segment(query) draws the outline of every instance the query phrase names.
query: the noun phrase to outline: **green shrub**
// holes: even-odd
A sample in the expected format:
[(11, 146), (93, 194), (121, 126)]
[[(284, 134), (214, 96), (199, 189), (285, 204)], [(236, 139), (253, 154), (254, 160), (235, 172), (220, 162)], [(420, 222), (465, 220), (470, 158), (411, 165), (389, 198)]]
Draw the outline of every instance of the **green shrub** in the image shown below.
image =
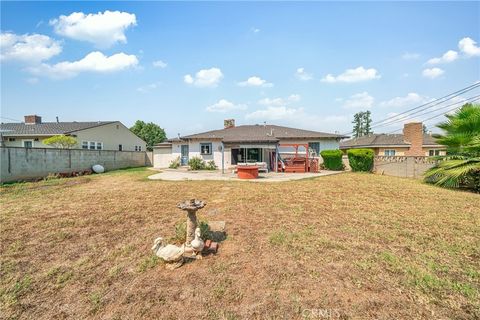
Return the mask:
[(374, 151), (370, 149), (351, 149), (347, 151), (350, 166), (352, 169), (352, 171), (358, 171), (371, 172), (373, 168), (374, 160)]
[(216, 170), (217, 168), (217, 167), (214, 160), (210, 160), (210, 162), (209, 160), (205, 168), (207, 170)]
[(204, 170), (206, 167), (205, 161), (202, 158), (198, 157), (193, 157), (189, 159), (188, 164), (191, 170)]
[(173, 169), (177, 169), (181, 164), (180, 157), (177, 157), (177, 158), (171, 161), (169, 165), (169, 168)]
[(320, 152), (320, 154), (323, 159), (323, 164), (326, 169), (331, 170), (343, 170), (344, 166), (342, 160), (343, 153), (339, 150), (324, 150)]

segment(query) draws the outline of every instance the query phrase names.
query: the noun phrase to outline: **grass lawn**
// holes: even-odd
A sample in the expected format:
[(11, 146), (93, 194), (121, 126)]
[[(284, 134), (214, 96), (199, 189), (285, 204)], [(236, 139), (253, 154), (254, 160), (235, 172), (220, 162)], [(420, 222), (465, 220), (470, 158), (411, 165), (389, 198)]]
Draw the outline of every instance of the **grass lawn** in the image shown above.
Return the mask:
[[(1, 234), (0, 315), (4, 318), (56, 319), (67, 318), (139, 319), (144, 318), (185, 319), (191, 316), (202, 319), (327, 318), (433, 319), (446, 318), (472, 319), (480, 317), (480, 195), (442, 189), (413, 180), (366, 174), (349, 173), (307, 180), (267, 184), (225, 181), (187, 182), (148, 181), (145, 177), (153, 172), (143, 169), (133, 169), (92, 176), (13, 185), (0, 188)], [(176, 202), (192, 197), (203, 199), (208, 205), (198, 214), (202, 220), (226, 220), (228, 237), (220, 246), (219, 254), (185, 265), (174, 271), (166, 270), (150, 250), (156, 237), (175, 237), (175, 223), (185, 220), (184, 213), (176, 208)]]

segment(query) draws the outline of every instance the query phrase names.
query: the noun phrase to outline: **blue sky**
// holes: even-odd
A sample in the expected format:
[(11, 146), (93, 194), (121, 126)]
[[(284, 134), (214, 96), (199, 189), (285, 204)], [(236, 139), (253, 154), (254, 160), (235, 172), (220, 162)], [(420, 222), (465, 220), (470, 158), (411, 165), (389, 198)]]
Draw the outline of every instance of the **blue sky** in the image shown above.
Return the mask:
[[(1, 62), (1, 115), (3, 123), (13, 119), (21, 120), (25, 114), (40, 114), (45, 121), (54, 121), (56, 116), (65, 121), (118, 120), (129, 126), (137, 119), (154, 122), (165, 128), (169, 136), (220, 128), (225, 118), (235, 118), (237, 124), (268, 123), (292, 126), (330, 132), (349, 132), (354, 112), (370, 109), (376, 121), (462, 88), (480, 80), (480, 2), (337, 2), (228, 2), (1, 2), (2, 57)], [(378, 133), (398, 129), (401, 123), (378, 129)], [(477, 88), (464, 97), (480, 94)]]

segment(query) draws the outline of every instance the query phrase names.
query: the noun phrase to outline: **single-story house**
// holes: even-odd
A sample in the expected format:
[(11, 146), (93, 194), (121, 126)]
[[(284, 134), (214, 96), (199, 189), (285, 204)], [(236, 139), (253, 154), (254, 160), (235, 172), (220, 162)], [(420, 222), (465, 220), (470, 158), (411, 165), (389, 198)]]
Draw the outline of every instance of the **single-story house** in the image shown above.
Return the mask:
[(118, 121), (77, 122), (42, 122), (42, 117), (35, 115), (29, 115), (24, 117), (25, 121), (21, 123), (1, 123), (0, 128), (1, 142), (2, 146), (34, 148), (49, 148), (50, 146), (44, 144), (42, 140), (57, 135), (65, 135), (74, 137), (78, 143), (74, 148), (79, 149), (104, 150), (133, 151), (146, 151), (146, 142), (134, 134), (124, 125)]
[(170, 139), (153, 147), (153, 165), (157, 168), (166, 168), (174, 160), (178, 158), (181, 160), (181, 165), (187, 165), (189, 159), (193, 157), (200, 157), (207, 162), (213, 160), (220, 169), (228, 169), (240, 163), (265, 163), (269, 169), (274, 170), (275, 156), (279, 154), (279, 147), (283, 144), (308, 144), (309, 150), (314, 152), (317, 156), (322, 150), (339, 148), (339, 141), (347, 136), (335, 134), (264, 124), (235, 126), (234, 119), (225, 120), (223, 129), (183, 136), (174, 139)]
[(340, 149), (345, 150), (359, 148), (363, 148), (374, 149), (375, 155), (382, 156), (431, 156), (446, 155), (446, 147), (437, 143), (431, 134), (423, 133), (423, 126), (421, 122), (405, 123), (403, 130), (403, 134), (371, 134), (352, 139), (346, 140), (340, 142)]

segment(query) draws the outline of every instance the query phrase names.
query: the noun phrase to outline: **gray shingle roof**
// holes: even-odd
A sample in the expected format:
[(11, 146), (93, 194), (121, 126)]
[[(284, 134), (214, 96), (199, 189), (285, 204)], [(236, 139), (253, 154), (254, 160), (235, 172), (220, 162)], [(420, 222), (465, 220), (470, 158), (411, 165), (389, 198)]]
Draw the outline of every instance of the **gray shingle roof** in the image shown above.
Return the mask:
[(87, 129), (111, 123), (118, 122), (116, 121), (99, 121), (95, 122), (45, 122), (37, 124), (13, 123), (4, 123), (0, 124), (0, 129), (2, 132), (3, 136), (7, 136), (30, 135), (34, 136), (37, 135), (53, 135), (73, 133), (73, 132)]
[[(403, 134), (370, 134), (370, 135), (352, 139), (340, 142), (340, 149), (344, 149), (358, 147), (369, 147), (392, 146), (410, 146), (410, 143), (405, 141)], [(424, 134), (424, 141), (423, 145), (436, 145), (440, 146), (430, 134)]]
[(276, 142), (282, 139), (306, 139), (329, 138), (345, 138), (347, 137), (342, 135), (306, 130), (286, 127), (273, 125), (242, 125), (226, 129), (216, 130), (191, 135), (183, 136), (182, 139), (220, 139), (224, 142), (266, 142)]

